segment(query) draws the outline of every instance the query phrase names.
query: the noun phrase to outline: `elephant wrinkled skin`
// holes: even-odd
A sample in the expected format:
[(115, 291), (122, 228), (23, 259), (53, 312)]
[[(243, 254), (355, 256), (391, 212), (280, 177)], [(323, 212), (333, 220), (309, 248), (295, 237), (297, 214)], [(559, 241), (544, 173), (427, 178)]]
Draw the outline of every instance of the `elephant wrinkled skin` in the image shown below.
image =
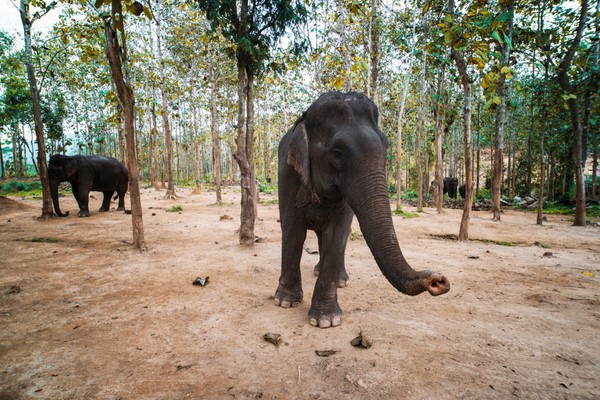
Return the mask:
[(274, 303), (285, 308), (297, 306), (303, 299), (300, 264), (307, 229), (315, 231), (318, 239), (320, 259), (316, 268), (318, 275), (309, 312), (309, 323), (323, 328), (340, 325), (342, 313), (337, 297), (337, 288), (345, 285), (348, 278), (345, 268), (344, 254), (353, 216), (357, 216), (364, 237), (380, 269), (389, 282), (402, 293), (414, 295), (427, 291), (433, 295), (445, 294), (450, 288), (449, 280), (440, 273), (429, 271), (415, 271), (404, 258), (397, 241), (392, 218), (385, 172), (387, 140), (378, 127), (378, 109), (372, 101), (360, 93), (329, 92), (318, 98), (283, 137), (279, 147), (279, 204), (282, 235), (282, 256), (281, 273)]
[(128, 169), (116, 159), (97, 155), (89, 156), (74, 156), (52, 155), (48, 165), (48, 176), (55, 213), (62, 218), (68, 216), (69, 212), (62, 213), (59, 206), (58, 193), (58, 186), (60, 182), (69, 181), (72, 186), (72, 191), (80, 209), (78, 216), (86, 218), (90, 215), (88, 206), (90, 190), (103, 192), (104, 196), (102, 205), (99, 211), (104, 212), (109, 210), (111, 198), (116, 191), (119, 199), (117, 210), (125, 210), (124, 199), (128, 186)]

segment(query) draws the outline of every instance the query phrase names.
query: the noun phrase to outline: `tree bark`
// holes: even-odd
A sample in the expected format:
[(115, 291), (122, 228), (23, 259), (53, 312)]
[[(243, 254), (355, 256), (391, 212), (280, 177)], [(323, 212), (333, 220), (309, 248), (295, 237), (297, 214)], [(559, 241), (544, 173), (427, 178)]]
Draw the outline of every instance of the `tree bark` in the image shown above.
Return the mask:
[(212, 148), (212, 163), (213, 175), (216, 193), (216, 204), (222, 204), (222, 195), (221, 190), (222, 182), (221, 159), (221, 154), (218, 124), (217, 101), (217, 88), (216, 79), (214, 75), (214, 65), (211, 59), (208, 66), (209, 68), (209, 81), (211, 93), (211, 126)]
[(436, 154), (435, 173), (435, 188), (434, 192), (437, 211), (438, 213), (442, 213), (443, 209), (443, 164), (442, 143), (445, 130), (446, 115), (446, 111), (443, 81), (445, 77), (445, 68), (443, 65), (438, 74), (437, 89), (438, 98), (436, 108), (435, 107), (436, 113), (435, 150)]
[(573, 158), (575, 173), (576, 188), (575, 211), (574, 226), (586, 226), (586, 211), (585, 206), (586, 198), (584, 169), (585, 171), (585, 162), (583, 144), (583, 132), (575, 89), (569, 80), (568, 72), (584, 32), (587, 18), (587, 8), (588, 4), (587, 0), (582, 0), (581, 5), (580, 16), (576, 36), (563, 57), (558, 68), (558, 80), (561, 87), (568, 97), (567, 102), (571, 119), (574, 148), (573, 151)]
[(19, 10), (24, 32), (24, 46), (26, 61), (26, 68), (31, 96), (36, 137), (38, 148), (38, 160), (40, 180), (42, 185), (42, 212), (38, 220), (44, 220), (54, 215), (49, 183), (47, 171), (46, 151), (45, 147), (43, 123), (42, 119), (39, 93), (33, 63), (31, 36), (31, 27), (36, 18), (30, 20), (29, 9), (29, 0), (21, 0)]
[(167, 156), (166, 162), (167, 176), (167, 191), (165, 195), (165, 199), (174, 199), (178, 197), (175, 192), (173, 176), (173, 146), (168, 107), (167, 100), (167, 96), (165, 84), (165, 73), (164, 60), (162, 52), (162, 20), (161, 16), (160, 3), (156, 2), (158, 6), (155, 14), (157, 22), (157, 51), (160, 75), (160, 84), (162, 111), (163, 131), (165, 142), (165, 148)]
[(422, 51), (420, 86), (419, 93), (419, 101), (418, 118), (415, 136), (415, 161), (417, 172), (417, 212), (423, 212), (423, 175), (422, 166), (421, 143), (421, 137), (424, 123), (425, 107), (425, 84), (426, 62), (426, 52)]
[[(463, 121), (463, 126), (464, 130), (463, 137), (464, 144), (466, 197), (462, 216), (458, 238), (459, 241), (467, 241), (469, 237), (469, 229), (470, 213), (472, 206), (472, 195), (473, 189), (471, 159), (471, 128), (472, 106), (472, 81), (468, 74), (466, 63), (463, 54), (454, 48), (457, 39), (453, 39), (451, 46), (451, 53), (452, 57), (455, 61), (459, 73), (464, 94)], [(448, 0), (449, 15), (454, 15), (454, 0)]]
[(134, 95), (132, 87), (129, 81), (127, 62), (126, 44), (123, 27), (122, 43), (124, 47), (120, 47), (116, 29), (110, 23), (116, 24), (116, 18), (122, 18), (123, 13), (120, 0), (111, 0), (111, 19), (104, 19), (105, 48), (112, 79), (117, 90), (117, 95), (123, 109), (124, 126), (127, 152), (127, 161), (129, 173), (129, 186), (132, 216), (133, 246), (143, 252), (146, 248), (144, 236), (143, 217), (139, 184), (139, 178), (134, 127)]
[[(500, 49), (502, 58), (500, 66), (501, 70), (499, 77), (496, 91), (496, 95), (500, 98), (500, 104), (497, 105), (495, 127), (495, 145), (494, 170), (492, 188), (492, 205), (493, 221), (501, 221), (501, 209), (502, 179), (504, 151), (504, 143), (506, 116), (506, 73), (502, 72), (503, 68), (509, 67), (510, 61), (510, 44), (505, 41)], [(514, 0), (509, 0), (501, 12), (508, 13), (511, 15), (508, 21), (508, 25), (505, 33), (510, 41), (512, 38), (513, 26)]]

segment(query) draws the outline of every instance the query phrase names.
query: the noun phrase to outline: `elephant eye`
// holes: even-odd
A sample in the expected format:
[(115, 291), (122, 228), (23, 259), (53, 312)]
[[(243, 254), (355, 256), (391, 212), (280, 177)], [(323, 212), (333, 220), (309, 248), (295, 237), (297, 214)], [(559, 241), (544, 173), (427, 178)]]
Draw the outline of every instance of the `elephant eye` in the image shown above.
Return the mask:
[(333, 149), (331, 152), (334, 157), (338, 159), (341, 159), (343, 155), (341, 151), (342, 150), (337, 149)]

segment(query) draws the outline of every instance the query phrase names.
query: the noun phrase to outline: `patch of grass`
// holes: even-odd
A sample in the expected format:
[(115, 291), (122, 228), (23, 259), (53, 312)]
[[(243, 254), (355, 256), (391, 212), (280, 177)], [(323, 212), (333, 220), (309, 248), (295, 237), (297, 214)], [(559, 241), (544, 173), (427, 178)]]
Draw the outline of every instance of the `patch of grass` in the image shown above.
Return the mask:
[(350, 235), (350, 240), (353, 241), (362, 239), (363, 237), (362, 233), (358, 231), (355, 231), (353, 230)]
[(515, 244), (511, 242), (506, 241), (492, 240), (483, 240), (481, 241), (487, 244), (495, 244), (503, 246), (514, 246)]
[(173, 206), (168, 209), (164, 210), (167, 212), (179, 212), (183, 210), (183, 206), (180, 204), (178, 204)]
[(269, 200), (261, 200), (260, 199), (259, 204), (264, 205), (276, 205), (278, 204), (278, 200), (276, 199), (271, 199)]
[(414, 218), (419, 216), (419, 214), (417, 213), (412, 212), (408, 211), (405, 211), (401, 209), (397, 209), (393, 211), (393, 215), (396, 216), (400, 216), (406, 218)]

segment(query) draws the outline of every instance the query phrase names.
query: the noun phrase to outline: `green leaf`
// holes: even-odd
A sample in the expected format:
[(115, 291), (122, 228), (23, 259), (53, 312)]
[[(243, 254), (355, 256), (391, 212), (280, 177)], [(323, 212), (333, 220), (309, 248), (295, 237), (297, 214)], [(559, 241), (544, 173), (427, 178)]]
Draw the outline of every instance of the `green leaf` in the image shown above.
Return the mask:
[(145, 16), (150, 20), (152, 20), (152, 16), (150, 11), (148, 7), (144, 7), (143, 11)]
[(506, 43), (509, 49), (512, 49), (512, 43), (510, 38), (504, 33), (503, 32), (503, 36), (504, 40)]
[(494, 31), (492, 34), (492, 36), (498, 43), (503, 44), (503, 41), (498, 31)]
[(501, 98), (498, 96), (494, 96), (491, 101), (495, 104), (498, 105), (502, 104), (501, 103)]

